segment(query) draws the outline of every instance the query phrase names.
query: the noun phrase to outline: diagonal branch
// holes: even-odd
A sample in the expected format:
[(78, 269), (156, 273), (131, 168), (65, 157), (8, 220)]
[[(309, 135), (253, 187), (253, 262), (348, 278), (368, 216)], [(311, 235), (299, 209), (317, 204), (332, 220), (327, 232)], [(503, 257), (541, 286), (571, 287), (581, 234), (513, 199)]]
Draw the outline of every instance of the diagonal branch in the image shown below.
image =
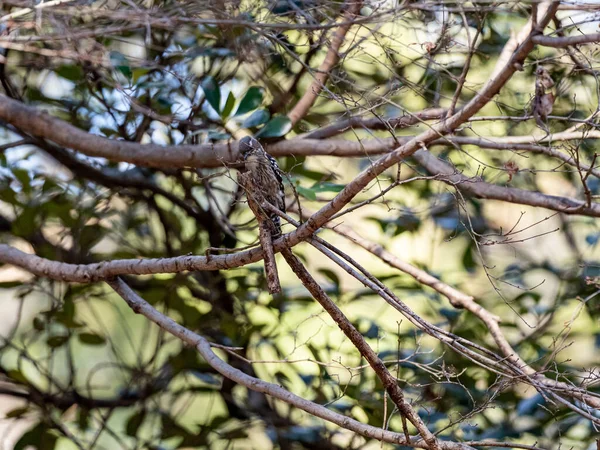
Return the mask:
[[(402, 416), (409, 420), (417, 429), (429, 448), (433, 450), (441, 448), (439, 442), (428, 429), (414, 409), (407, 403), (395, 377), (393, 377), (376, 353), (371, 349), (362, 336), (314, 279), (296, 256), (287, 248), (282, 254), (289, 266), (309, 292), (322, 306), (368, 362), (379, 378), (387, 392), (398, 408)], [(405, 428), (405, 433), (408, 441), (408, 433)]]
[[(209, 342), (203, 337), (189, 330), (158, 311), (138, 295), (120, 278), (116, 278), (107, 283), (121, 296), (135, 313), (141, 314), (188, 345), (195, 347), (208, 364), (224, 376), (249, 389), (271, 396), (311, 414), (366, 437), (392, 443), (426, 449), (430, 448), (425, 441), (407, 443), (404, 435), (363, 424), (353, 419), (332, 411), (320, 405), (302, 398), (290, 392), (279, 386), (248, 375), (226, 363), (214, 353)], [(443, 450), (467, 450), (473, 448), (467, 445), (451, 442), (441, 442), (439, 448)]]
[(300, 99), (288, 114), (290, 120), (293, 126), (307, 114), (323, 89), (331, 71), (338, 62), (340, 58), (339, 51), (345, 39), (346, 35), (353, 24), (353, 20), (360, 9), (362, 2), (361, 0), (347, 0), (342, 8), (346, 8), (342, 18), (342, 23), (334, 32), (331, 43), (324, 60), (318, 69), (311, 84)]

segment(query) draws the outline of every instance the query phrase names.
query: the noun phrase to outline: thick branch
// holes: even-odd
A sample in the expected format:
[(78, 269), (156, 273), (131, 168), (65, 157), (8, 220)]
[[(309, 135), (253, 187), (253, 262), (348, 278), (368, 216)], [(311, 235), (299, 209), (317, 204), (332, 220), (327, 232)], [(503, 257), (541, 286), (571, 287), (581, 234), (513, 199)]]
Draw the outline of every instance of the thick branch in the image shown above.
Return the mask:
[(444, 176), (440, 180), (452, 185), (464, 192), (474, 195), (479, 198), (500, 200), (512, 203), (541, 207), (567, 214), (579, 214), (594, 217), (600, 217), (600, 204), (596, 203), (588, 204), (583, 201), (569, 198), (550, 195), (515, 188), (499, 186), (485, 182), (478, 178), (470, 178), (460, 173), (451, 165), (437, 158), (427, 151), (420, 151), (414, 154), (414, 158), (430, 173)]
[(570, 46), (581, 44), (594, 43), (600, 42), (600, 33), (594, 33), (592, 34), (580, 35), (576, 36), (554, 37), (539, 35), (533, 37), (532, 39), (535, 44), (555, 48), (564, 48)]
[(109, 139), (86, 132), (45, 112), (23, 104), (0, 94), (0, 119), (9, 123), (21, 130), (38, 138), (47, 139), (67, 148), (71, 148), (89, 156), (105, 158), (114, 161), (128, 162), (144, 166), (165, 167), (220, 167), (226, 162), (231, 162), (237, 160), (237, 146), (233, 147), (229, 144), (162, 146), (154, 144), (141, 144), (125, 141)]
[[(87, 133), (62, 120), (0, 94), (0, 119), (33, 136), (51, 141), (89, 156), (102, 157), (115, 162), (130, 162), (141, 166), (170, 167), (221, 167), (239, 160), (237, 141), (226, 144), (180, 145), (164, 146), (115, 140)], [(416, 143), (426, 135), (367, 139), (360, 142), (339, 139), (335, 140), (320, 140), (312, 137), (321, 137), (321, 129), (307, 135), (310, 139), (294, 139), (282, 141), (268, 146), (268, 152), (274, 156), (314, 156), (321, 155), (347, 157), (360, 157), (372, 155), (386, 154), (411, 142)], [(484, 137), (478, 138), (453, 136), (442, 139), (437, 139), (442, 132), (430, 130), (426, 133), (429, 138), (434, 137), (432, 144), (478, 145), (483, 148), (514, 149), (519, 151), (519, 144), (537, 144), (567, 140), (600, 138), (600, 130), (560, 132), (549, 136), (536, 135), (500, 137)], [(367, 124), (375, 129), (385, 122), (378, 119), (366, 119), (363, 124)], [(402, 118), (389, 120), (401, 126), (411, 123), (413, 118)], [(430, 116), (424, 111), (413, 116), (423, 120), (435, 115), (433, 110)], [(332, 129), (324, 128), (328, 134), (340, 129), (335, 124)]]

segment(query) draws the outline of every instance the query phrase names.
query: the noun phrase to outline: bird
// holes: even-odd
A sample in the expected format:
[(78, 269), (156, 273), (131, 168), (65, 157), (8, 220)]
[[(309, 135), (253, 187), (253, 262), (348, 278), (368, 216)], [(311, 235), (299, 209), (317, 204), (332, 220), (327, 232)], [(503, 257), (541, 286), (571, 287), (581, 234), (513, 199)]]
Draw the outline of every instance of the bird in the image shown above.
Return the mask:
[[(251, 176), (254, 187), (260, 190), (259, 194), (262, 198), (280, 211), (285, 212), (285, 195), (281, 171), (277, 162), (271, 155), (267, 153), (256, 138), (249, 136), (245, 136), (239, 142), (239, 151), (244, 161), (246, 172)], [(270, 211), (266, 214), (272, 223), (272, 235), (275, 237), (281, 235), (281, 225), (280, 216)]]
[(533, 114), (538, 125), (541, 128), (547, 132), (549, 132), (548, 127), (546, 123), (548, 115), (552, 114), (553, 107), (555, 100), (555, 95), (552, 89), (555, 83), (546, 69), (540, 66), (536, 69), (535, 94), (533, 105)]

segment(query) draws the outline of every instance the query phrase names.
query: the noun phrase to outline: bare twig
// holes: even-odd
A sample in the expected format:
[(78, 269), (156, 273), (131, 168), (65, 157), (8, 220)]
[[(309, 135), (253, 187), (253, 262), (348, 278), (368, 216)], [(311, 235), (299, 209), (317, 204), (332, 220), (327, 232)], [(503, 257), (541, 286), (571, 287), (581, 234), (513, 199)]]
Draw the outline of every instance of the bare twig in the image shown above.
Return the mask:
[(324, 86), (329, 76), (330, 72), (340, 59), (340, 49), (350, 28), (354, 24), (353, 20), (360, 9), (362, 2), (361, 0), (348, 0), (344, 6), (345, 10), (342, 17), (342, 22), (339, 27), (335, 30), (332, 40), (324, 60), (315, 74), (313, 81), (304, 94), (289, 113), (288, 116), (292, 124), (296, 124), (301, 119), (305, 116), (318, 97)]

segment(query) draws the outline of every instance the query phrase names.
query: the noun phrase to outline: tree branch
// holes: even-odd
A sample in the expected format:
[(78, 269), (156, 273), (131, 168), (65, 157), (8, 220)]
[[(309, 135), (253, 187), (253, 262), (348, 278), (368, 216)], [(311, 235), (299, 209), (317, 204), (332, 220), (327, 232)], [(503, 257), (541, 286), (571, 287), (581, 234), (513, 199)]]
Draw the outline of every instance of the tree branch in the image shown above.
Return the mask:
[(440, 119), (446, 114), (447, 110), (443, 108), (433, 108), (414, 113), (408, 113), (402, 116), (385, 119), (377, 117), (370, 118), (354, 117), (347, 119), (341, 120), (328, 126), (297, 136), (296, 139), (324, 139), (339, 134), (343, 133), (351, 129), (389, 130), (390, 128), (397, 129), (407, 128), (428, 120)]
[[(64, 121), (37, 109), (23, 104), (0, 94), (0, 120), (4, 120), (22, 131), (41, 139), (45, 139), (92, 157), (100, 157), (117, 162), (128, 162), (142, 166), (167, 167), (220, 167), (236, 162), (239, 158), (237, 141), (224, 144), (182, 145), (161, 146), (109, 139), (88, 133)], [(321, 129), (303, 136), (308, 138), (297, 138), (278, 142), (267, 147), (268, 152), (274, 156), (316, 156), (321, 155), (347, 157), (361, 157), (389, 153), (400, 146), (405, 146), (411, 143), (411, 151), (417, 151), (416, 143), (420, 141), (431, 140), (431, 145), (442, 144), (477, 145), (483, 148), (514, 149), (519, 150), (518, 144), (537, 144), (567, 140), (600, 138), (600, 130), (562, 132), (547, 136), (535, 135), (500, 137), (483, 137), (479, 138), (451, 136), (440, 140), (440, 123), (435, 130), (431, 130), (418, 136), (408, 136), (372, 139), (359, 141), (313, 139), (312, 136), (321, 137)], [(426, 120), (437, 115), (434, 110), (430, 113), (425, 111), (413, 114), (416, 119), (406, 117), (388, 120), (397, 122), (399, 126), (407, 126), (415, 120)], [(365, 119), (361, 123), (377, 129), (385, 123), (378, 119)], [(324, 134), (337, 133), (346, 123), (325, 128)], [(143, 184), (132, 180), (139, 188)]]
[(340, 58), (339, 51), (343, 43), (347, 33), (353, 24), (353, 20), (360, 9), (362, 2), (361, 0), (347, 0), (343, 6), (345, 10), (342, 17), (342, 23), (334, 32), (332, 40), (324, 60), (318, 69), (311, 84), (300, 99), (288, 114), (290, 120), (293, 126), (305, 116), (316, 100), (324, 87), (331, 71), (338, 62)]
[(600, 33), (594, 33), (592, 34), (580, 35), (576, 36), (554, 37), (539, 35), (533, 37), (532, 39), (535, 44), (555, 48), (564, 48), (575, 45), (600, 42)]
[[(158, 311), (134, 292), (123, 280), (117, 278), (107, 282), (126, 302), (135, 313), (141, 314), (188, 345), (195, 347), (208, 364), (224, 376), (249, 389), (269, 395), (304, 411), (314, 416), (318, 417), (366, 437), (392, 443), (426, 449), (431, 448), (424, 442), (415, 442), (407, 443), (403, 434), (396, 433), (363, 424), (355, 420), (332, 411), (322, 406), (295, 395), (279, 386), (248, 375), (226, 363), (214, 353), (209, 342), (203, 337), (185, 328)], [(440, 442), (440, 449), (445, 450), (465, 450), (473, 448), (464, 444), (449, 442)]]
[(485, 182), (480, 179), (468, 177), (460, 173), (451, 165), (437, 158), (427, 151), (420, 151), (414, 154), (414, 158), (430, 173), (443, 176), (440, 180), (453, 186), (462, 191), (480, 198), (501, 200), (506, 202), (540, 207), (568, 214), (579, 214), (594, 217), (600, 217), (600, 204), (596, 203), (588, 204), (583, 201), (570, 198), (550, 195), (515, 188), (499, 186)]
[[(405, 401), (404, 394), (398, 385), (396, 378), (392, 376), (376, 353), (371, 349), (362, 336), (314, 279), (296, 256), (287, 248), (282, 254), (289, 266), (310, 293), (322, 306), (368, 362), (379, 378), (390, 397), (399, 409), (400, 413), (416, 427), (424, 441), (428, 444), (428, 448), (435, 450), (440, 449), (440, 443), (428, 429), (414, 409)], [(408, 431), (405, 431), (407, 441), (409, 440)]]

